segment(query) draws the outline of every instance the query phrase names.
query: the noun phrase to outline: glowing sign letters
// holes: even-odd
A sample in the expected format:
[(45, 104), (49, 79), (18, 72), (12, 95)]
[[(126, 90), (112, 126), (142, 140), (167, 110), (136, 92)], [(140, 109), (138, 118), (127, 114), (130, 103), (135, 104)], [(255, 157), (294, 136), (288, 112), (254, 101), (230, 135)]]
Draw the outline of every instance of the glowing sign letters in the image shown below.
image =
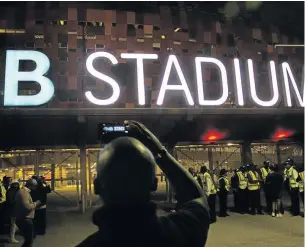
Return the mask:
[[(196, 68), (197, 82), (198, 92), (199, 104), (202, 105), (211, 105), (209, 106), (216, 105), (214, 106), (224, 104), (228, 97), (228, 90), (227, 73), (225, 67), (222, 62), (217, 59), (213, 58), (203, 57), (196, 57), (195, 60)], [(204, 99), (203, 86), (202, 76), (201, 63), (204, 63), (202, 62), (209, 63), (213, 63), (217, 65), (219, 67), (221, 75), (221, 80), (223, 92), (222, 96), (219, 99), (215, 100), (206, 100)]]
[(85, 92), (85, 95), (90, 102), (97, 105), (108, 105), (112, 104), (116, 102), (120, 95), (120, 88), (118, 83), (112, 78), (102, 73), (97, 71), (93, 66), (93, 63), (95, 59), (100, 57), (103, 58), (108, 58), (111, 62), (113, 64), (117, 64), (118, 62), (116, 58), (111, 54), (106, 52), (97, 52), (92, 54), (87, 58), (86, 65), (87, 68), (89, 73), (98, 78), (104, 81), (109, 84), (112, 88), (113, 89), (113, 93), (111, 97), (107, 99), (101, 100), (103, 99), (97, 99), (97, 98), (93, 96), (92, 92), (90, 91)]
[[(46, 55), (40, 52), (34, 51), (10, 51), (10, 50), (6, 52), (6, 64), (5, 77), (4, 100), (4, 106), (34, 106), (41, 105), (48, 102), (53, 96), (54, 92), (54, 86), (51, 80), (43, 75), (49, 70), (50, 66), (50, 62)], [(34, 81), (40, 84), (41, 89), (39, 93), (35, 95), (18, 95), (18, 81)], [(36, 63), (36, 67), (34, 71), (27, 72), (23, 72), (19, 71), (19, 64), (20, 60), (31, 60)]]
[(258, 98), (255, 85), (255, 79), (253, 67), (253, 63), (251, 59), (248, 59), (248, 68), (250, 85), (250, 89), (251, 95), (255, 103), (261, 106), (265, 106), (268, 107), (273, 106), (278, 102), (279, 96), (278, 84), (276, 74), (275, 65), (274, 61), (270, 61), (270, 71), (272, 84), (273, 94), (273, 98), (269, 101), (263, 101)]
[[(166, 90), (180, 90), (184, 91), (187, 101), (189, 105), (194, 105), (194, 101), (192, 97), (186, 81), (178, 61), (175, 55), (170, 55), (168, 59), (161, 86), (159, 95), (157, 101), (158, 106), (163, 104), (163, 103)], [(179, 78), (181, 83), (180, 85), (168, 85), (168, 83), (169, 77), (173, 64), (176, 69)]]
[[(50, 69), (50, 62), (46, 55), (37, 51), (8, 50), (6, 54), (5, 85), (4, 90), (4, 106), (35, 106), (45, 104), (53, 97), (54, 91), (54, 86), (51, 80), (44, 75)], [(229, 88), (227, 71), (223, 63), (219, 59), (208, 57), (196, 57), (194, 61), (198, 100), (199, 105), (206, 106), (218, 106), (223, 104), (227, 101), (229, 93)], [(269, 62), (269, 77), (271, 90), (273, 94), (270, 100), (261, 100), (257, 94), (253, 64), (251, 59), (247, 59), (247, 73), (242, 74), (240, 68), (240, 59), (234, 58), (233, 63), (237, 100), (237, 104), (241, 106), (245, 104), (244, 94), (246, 87), (249, 87), (250, 96), (256, 105), (267, 107), (271, 107), (276, 105), (279, 100), (279, 88), (276, 68), (274, 60)], [(191, 106), (195, 104), (193, 97), (190, 91), (188, 82), (187, 82), (177, 58), (175, 55), (169, 55), (165, 69), (156, 105), (163, 106), (165, 95), (170, 91), (177, 91), (185, 96), (187, 104)], [(120, 98), (120, 87), (118, 82), (109, 76), (97, 70), (93, 65), (94, 61), (99, 58), (102, 58), (110, 61), (112, 65), (118, 64), (118, 60), (111, 54), (107, 52), (96, 52), (89, 55), (86, 61), (86, 68), (90, 74), (108, 84), (112, 89), (112, 95), (107, 99), (99, 99), (95, 97), (91, 91), (86, 91), (85, 96), (93, 104), (104, 106), (114, 104)], [(206, 99), (203, 85), (203, 72), (201, 66), (204, 64), (211, 63), (218, 67), (220, 74), (220, 82), (222, 89), (222, 94), (220, 98), (215, 100), (210, 100)], [(298, 106), (305, 107), (305, 91), (304, 82), (302, 88), (303, 94), (302, 96), (288, 63), (284, 62), (281, 66), (283, 77), (283, 86), (286, 106), (292, 107), (292, 101), (290, 88), (292, 87)], [(142, 54), (122, 53), (120, 58), (127, 59), (135, 59), (137, 67), (137, 78), (138, 104), (142, 106), (146, 104), (145, 93), (145, 86), (144, 59), (149, 60), (158, 59), (158, 54)], [(40, 85), (41, 91), (35, 95), (18, 95), (18, 84), (21, 80), (29, 82), (34, 81)], [(33, 60), (36, 64), (36, 68), (32, 71), (27, 72), (23, 71), (19, 71), (19, 62), (22, 60)], [(178, 82), (170, 83), (170, 75), (174, 68), (177, 73), (179, 80)], [(245, 74), (249, 80), (244, 81)]]
[(158, 59), (158, 55), (156, 54), (138, 54), (122, 53), (121, 56), (122, 58), (129, 59), (136, 59), (137, 61), (137, 73), (138, 91), (138, 95), (139, 105), (145, 105), (145, 101), (144, 74), (144, 69), (143, 60), (146, 59)]
[(285, 90), (286, 102), (287, 106), (290, 107), (292, 106), (290, 89), (289, 84), (288, 76), (289, 76), (296, 95), (298, 100), (298, 105), (302, 107), (305, 107), (305, 98), (304, 100), (305, 95), (305, 91), (304, 82), (303, 85), (303, 101), (302, 99), (295, 80), (289, 65), (287, 62), (283, 62), (285, 63), (282, 63), (282, 68), (284, 79), (284, 86)]

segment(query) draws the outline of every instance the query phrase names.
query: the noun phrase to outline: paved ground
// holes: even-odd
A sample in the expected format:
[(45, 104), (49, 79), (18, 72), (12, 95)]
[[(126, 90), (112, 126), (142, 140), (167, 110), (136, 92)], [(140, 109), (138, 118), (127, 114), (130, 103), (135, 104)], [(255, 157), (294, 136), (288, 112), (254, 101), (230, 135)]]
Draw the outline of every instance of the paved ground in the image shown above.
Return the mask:
[[(249, 247), (298, 247), (303, 246), (304, 236), (304, 222), (302, 217), (292, 217), (287, 214), (282, 219), (272, 218), (269, 216), (260, 216), (240, 215), (232, 213), (230, 217), (223, 219), (219, 219), (217, 223), (212, 225), (209, 234), (207, 245), (209, 247), (217, 247), (221, 246), (228, 247), (234, 247), (238, 246)], [(73, 212), (48, 212), (49, 224), (48, 232), (44, 237), (38, 236), (33, 247), (51, 247), (55, 246), (59, 247), (74, 246), (90, 234), (96, 231), (96, 227), (90, 223), (91, 211), (83, 215)], [(3, 243), (4, 247), (22, 246), (20, 245), (13, 245)], [(20, 240), (23, 239), (19, 236), (16, 237)], [(160, 215), (165, 212), (159, 211)]]
[[(207, 247), (217, 247), (221, 246), (228, 247), (238, 246), (249, 247), (297, 247), (304, 246), (304, 220), (301, 216), (297, 217), (291, 217), (287, 212), (282, 219), (273, 218), (267, 215), (260, 216), (242, 215), (231, 213), (230, 217), (218, 219), (217, 223), (212, 225), (208, 237)], [(67, 210), (68, 201), (59, 197), (58, 195), (54, 194), (50, 196), (50, 206), (48, 212), (48, 223), (49, 227), (46, 235), (42, 237), (38, 236), (33, 247), (65, 247), (74, 246), (85, 238), (90, 234), (96, 231), (96, 227), (91, 222), (92, 210), (83, 215), (73, 210)], [(12, 245), (4, 242), (4, 236), (2, 236), (2, 244), (0, 238), (0, 246), (11, 247), (15, 246), (20, 247), (22, 244)], [(69, 200), (76, 200), (72, 194), (65, 194)], [(166, 214), (163, 210), (158, 210), (159, 215)], [(22, 241), (21, 235), (16, 237)]]

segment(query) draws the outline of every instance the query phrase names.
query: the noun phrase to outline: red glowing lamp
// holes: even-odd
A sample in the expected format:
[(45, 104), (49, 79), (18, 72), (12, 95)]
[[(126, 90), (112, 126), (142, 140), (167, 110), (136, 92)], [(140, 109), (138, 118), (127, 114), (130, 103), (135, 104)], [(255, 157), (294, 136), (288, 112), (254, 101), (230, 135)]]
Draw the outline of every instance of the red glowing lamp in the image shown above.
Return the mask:
[(227, 133), (226, 132), (222, 132), (216, 129), (210, 129), (201, 136), (201, 140), (204, 141), (215, 141), (223, 139), (227, 136)]
[(278, 129), (277, 129), (273, 135), (272, 139), (277, 140), (285, 139), (286, 138), (291, 137), (294, 133), (294, 131), (290, 130), (288, 130), (280, 128)]

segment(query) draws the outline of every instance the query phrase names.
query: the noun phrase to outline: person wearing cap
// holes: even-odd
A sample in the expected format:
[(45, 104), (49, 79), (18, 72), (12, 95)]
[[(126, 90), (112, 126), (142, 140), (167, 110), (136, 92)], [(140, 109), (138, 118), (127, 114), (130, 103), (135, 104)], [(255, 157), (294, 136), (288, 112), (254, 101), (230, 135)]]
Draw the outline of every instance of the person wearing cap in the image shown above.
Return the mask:
[(7, 201), (6, 199), (7, 205), (8, 213), (10, 220), (9, 240), (9, 242), (14, 244), (19, 243), (19, 241), (15, 239), (15, 234), (17, 226), (16, 225), (16, 197), (17, 193), (19, 190), (19, 183), (17, 180), (13, 180), (10, 185), (8, 191), (7, 189), (6, 195)]
[(266, 178), (270, 172), (269, 165), (270, 167), (270, 163), (267, 159), (267, 161), (264, 161), (263, 167), (260, 168), (260, 172), (261, 180), (262, 185), (265, 197), (266, 205), (266, 212), (271, 213), (272, 209), (272, 204), (269, 198), (269, 196), (266, 190), (266, 186), (265, 184)]
[(230, 215), (228, 214), (227, 213), (227, 197), (230, 190), (230, 184), (229, 180), (227, 176), (227, 170), (225, 169), (221, 169), (219, 174), (220, 176), (218, 184), (218, 193), (220, 206), (219, 217), (225, 217)]
[(238, 196), (238, 212), (242, 214), (247, 213), (248, 211), (248, 205), (247, 186), (248, 182), (247, 179), (246, 170), (246, 166), (242, 166), (236, 174), (237, 174), (237, 180), (238, 188), (237, 192)]
[(257, 172), (254, 164), (250, 164), (249, 166), (248, 164), (248, 171), (247, 175), (248, 177), (248, 182), (247, 186), (249, 195), (250, 209), (251, 207), (250, 213), (253, 215), (257, 214), (255, 213), (262, 214), (261, 208), (260, 195), (260, 185), (258, 172)]
[(299, 178), (299, 174), (295, 168), (294, 161), (291, 159), (289, 159), (285, 162), (286, 166), (286, 170), (287, 169), (285, 178), (289, 185), (290, 196), (291, 202), (291, 215), (294, 216), (298, 216), (300, 213), (299, 191), (298, 185)]
[(35, 211), (36, 207), (40, 205), (42, 203), (39, 201), (35, 201), (34, 203), (30, 194), (31, 190), (32, 190), (36, 189), (37, 185), (37, 181), (33, 179), (29, 179), (28, 181), (27, 179), (25, 186), (18, 191), (16, 197), (16, 224), (24, 238), (24, 242), (22, 246), (23, 247), (31, 247), (33, 244), (35, 234), (34, 229), (33, 220), (35, 216)]
[[(133, 121), (125, 122), (129, 137), (121, 137), (113, 140), (99, 153), (97, 163), (97, 176), (94, 182), (94, 191), (103, 199), (103, 206), (96, 211), (93, 216), (93, 223), (98, 226), (98, 231), (87, 238), (78, 247), (109, 246), (143, 246), (147, 247), (164, 246), (196, 246), (204, 247), (206, 242), (209, 228), (209, 211), (206, 197), (192, 175), (163, 147), (161, 143), (143, 124)], [(175, 191), (177, 200), (180, 205), (175, 212), (165, 216), (157, 216), (156, 204), (151, 201), (151, 189), (156, 182), (155, 165), (159, 166), (162, 171), (169, 180)]]

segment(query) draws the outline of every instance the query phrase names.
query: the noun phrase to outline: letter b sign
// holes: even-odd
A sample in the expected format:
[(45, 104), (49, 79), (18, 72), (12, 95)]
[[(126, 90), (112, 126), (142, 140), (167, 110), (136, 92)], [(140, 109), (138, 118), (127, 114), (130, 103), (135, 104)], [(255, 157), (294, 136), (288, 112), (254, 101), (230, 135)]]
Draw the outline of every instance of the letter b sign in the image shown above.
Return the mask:
[[(6, 63), (5, 78), (4, 101), (4, 106), (34, 106), (41, 105), (48, 102), (52, 98), (54, 94), (54, 86), (51, 80), (43, 75), (50, 69), (50, 62), (47, 56), (40, 52), (36, 51), (22, 51), (8, 50), (6, 53)], [(40, 92), (35, 95), (18, 95), (18, 81), (34, 81), (40, 84), (41, 89)], [(19, 71), (19, 60), (31, 60), (35, 62), (36, 66), (35, 70), (28, 72)]]

